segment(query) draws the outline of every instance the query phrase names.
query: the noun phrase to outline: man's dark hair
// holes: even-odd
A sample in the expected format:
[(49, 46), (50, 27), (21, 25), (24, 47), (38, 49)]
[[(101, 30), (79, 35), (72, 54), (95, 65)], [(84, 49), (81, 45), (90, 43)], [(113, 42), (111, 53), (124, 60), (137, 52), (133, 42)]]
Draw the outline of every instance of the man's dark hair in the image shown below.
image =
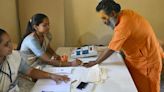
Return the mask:
[(106, 14), (111, 14), (112, 11), (115, 11), (116, 13), (120, 12), (121, 8), (121, 6), (119, 4), (112, 0), (103, 0), (97, 5), (96, 10), (98, 12), (102, 10), (104, 10)]

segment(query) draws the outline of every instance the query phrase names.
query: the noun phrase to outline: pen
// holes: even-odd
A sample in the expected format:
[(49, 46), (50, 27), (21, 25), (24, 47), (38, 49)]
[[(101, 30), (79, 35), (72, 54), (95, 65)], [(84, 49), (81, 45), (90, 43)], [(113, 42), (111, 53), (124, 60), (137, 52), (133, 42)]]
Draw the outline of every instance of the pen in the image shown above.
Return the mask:
[(45, 91), (42, 90), (41, 92), (56, 92), (54, 91), (47, 91), (43, 90)]
[(73, 83), (77, 81), (78, 80), (75, 80), (70, 83)]

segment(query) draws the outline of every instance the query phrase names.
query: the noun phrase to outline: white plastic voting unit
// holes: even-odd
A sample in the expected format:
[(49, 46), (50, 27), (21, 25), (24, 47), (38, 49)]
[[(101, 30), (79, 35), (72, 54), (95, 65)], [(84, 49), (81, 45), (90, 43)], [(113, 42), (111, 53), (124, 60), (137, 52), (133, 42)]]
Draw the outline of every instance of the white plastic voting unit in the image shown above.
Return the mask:
[(72, 51), (71, 58), (81, 58), (86, 57), (97, 56), (98, 54), (98, 53), (95, 46), (86, 46), (78, 48), (77, 48)]

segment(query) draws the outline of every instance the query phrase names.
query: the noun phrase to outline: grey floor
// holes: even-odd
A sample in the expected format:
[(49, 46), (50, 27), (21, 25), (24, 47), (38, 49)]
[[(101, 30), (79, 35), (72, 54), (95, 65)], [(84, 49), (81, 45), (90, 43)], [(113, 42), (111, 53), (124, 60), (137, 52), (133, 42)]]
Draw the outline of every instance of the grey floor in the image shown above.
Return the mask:
[(164, 92), (164, 71), (161, 76), (161, 92)]
[(163, 83), (161, 85), (161, 92), (164, 92), (164, 80)]

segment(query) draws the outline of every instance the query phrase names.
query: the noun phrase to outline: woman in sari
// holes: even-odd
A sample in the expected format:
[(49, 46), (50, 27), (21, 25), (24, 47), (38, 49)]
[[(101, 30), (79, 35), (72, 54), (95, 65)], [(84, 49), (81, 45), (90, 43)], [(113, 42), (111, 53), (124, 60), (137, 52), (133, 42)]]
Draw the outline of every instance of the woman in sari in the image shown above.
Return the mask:
[(56, 54), (53, 50), (50, 45), (50, 40), (51, 42), (52, 37), (49, 31), (49, 20), (47, 16), (43, 14), (35, 14), (30, 20), (28, 23), (27, 27), (26, 32), (23, 37), (23, 38), (17, 48), (19, 50), (27, 55), (28, 55), (28, 64), (30, 65), (34, 65), (34, 66), (39, 64), (40, 63), (45, 63), (50, 65), (59, 66), (77, 66), (81, 64), (81, 61), (77, 60), (76, 60), (72, 62), (61, 62), (62, 59), (61, 59), (59, 55)]
[(0, 29), (0, 62), (0, 92), (19, 92), (19, 89), (17, 85), (18, 80), (18, 73), (22, 73), (22, 74), (26, 75), (35, 79), (51, 79), (57, 82), (58, 84), (61, 81), (69, 81), (69, 78), (67, 76), (63, 75), (58, 75), (50, 73), (45, 72), (31, 67), (26, 63), (27, 60), (25, 54), (21, 54), (17, 51), (13, 51), (11, 40), (7, 32), (2, 29)]

